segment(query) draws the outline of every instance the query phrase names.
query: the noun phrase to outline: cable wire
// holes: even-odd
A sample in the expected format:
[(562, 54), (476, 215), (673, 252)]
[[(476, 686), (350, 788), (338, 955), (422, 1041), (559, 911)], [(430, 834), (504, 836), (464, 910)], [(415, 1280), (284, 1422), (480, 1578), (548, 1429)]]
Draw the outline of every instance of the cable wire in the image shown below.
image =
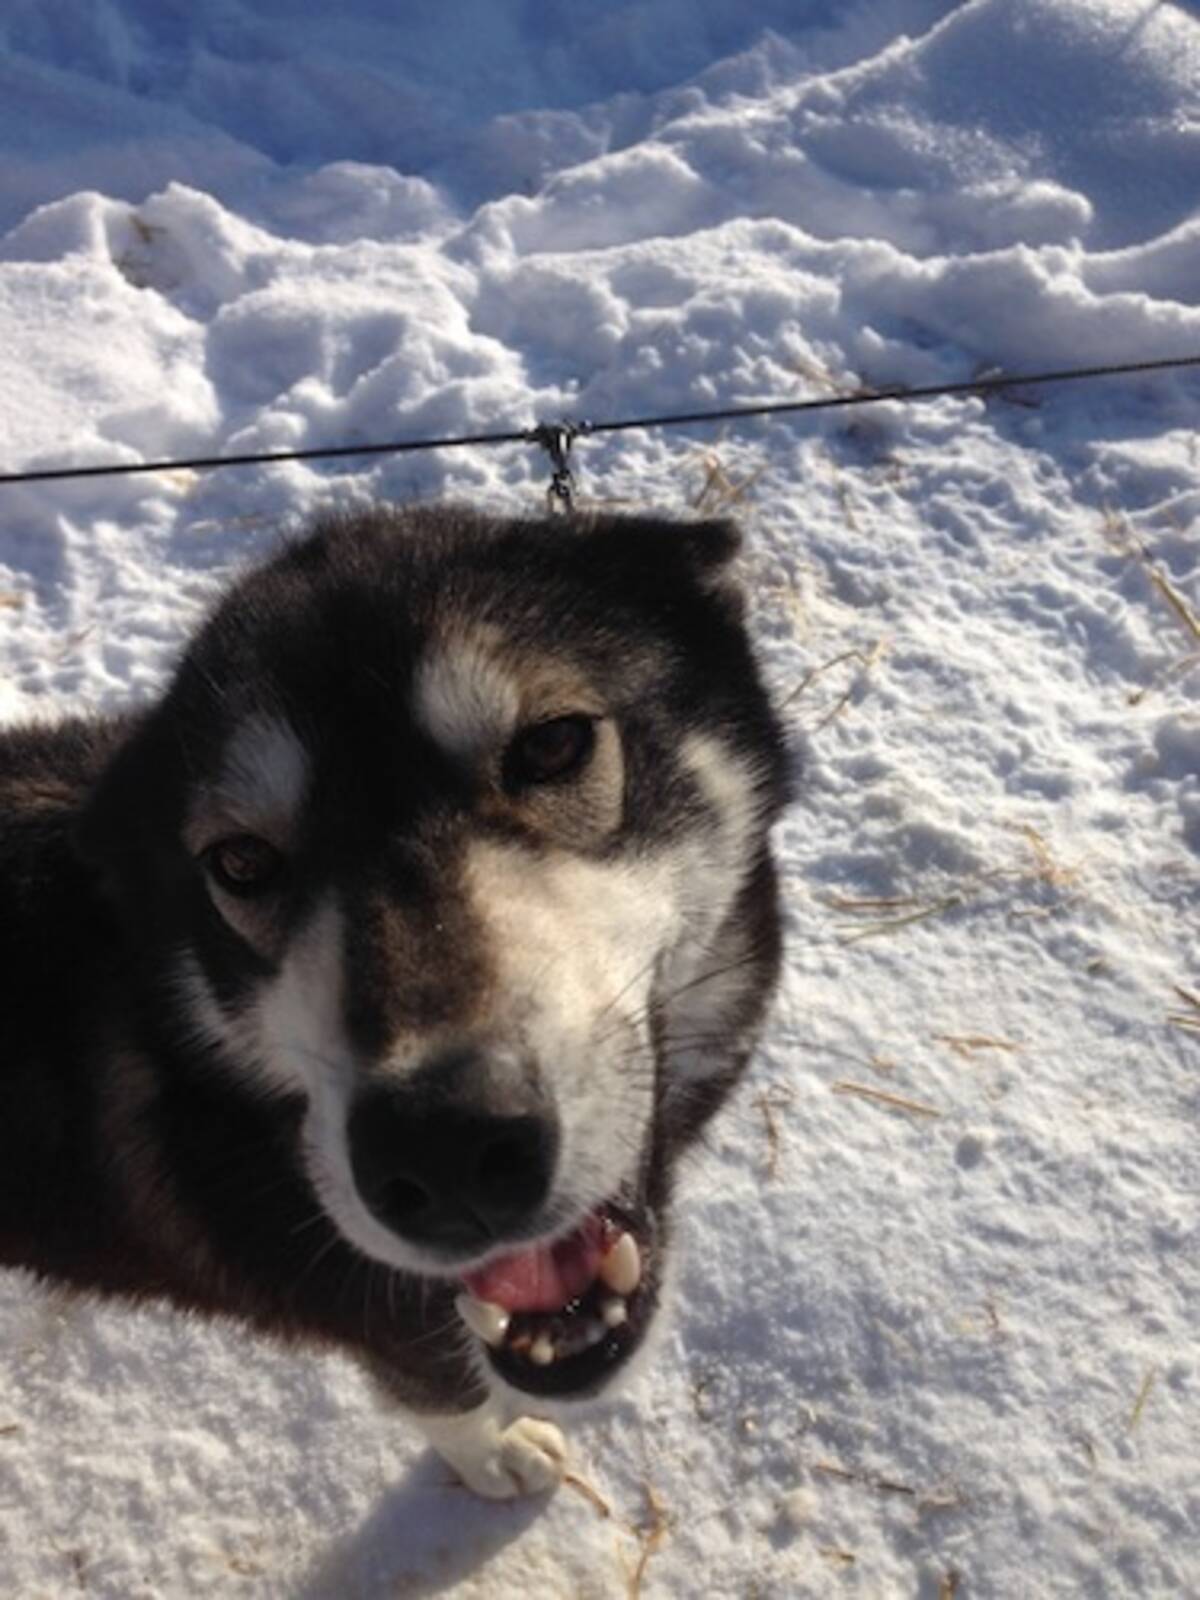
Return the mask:
[(1194, 355), (1018, 374), (992, 374), (948, 384), (888, 387), (820, 398), (664, 414), (601, 422), (582, 421), (436, 438), (308, 448), (279, 452), (252, 452), (139, 462), (51, 468), (0, 473), (0, 484), (26, 484), (186, 470), (199, 471), (239, 466), (391, 454), (521, 443), (547, 447), (548, 431), (565, 430), (570, 438), (804, 413), (897, 401), (922, 401), (949, 396), (984, 395), (1006, 389), (1200, 367), (1200, 356)]

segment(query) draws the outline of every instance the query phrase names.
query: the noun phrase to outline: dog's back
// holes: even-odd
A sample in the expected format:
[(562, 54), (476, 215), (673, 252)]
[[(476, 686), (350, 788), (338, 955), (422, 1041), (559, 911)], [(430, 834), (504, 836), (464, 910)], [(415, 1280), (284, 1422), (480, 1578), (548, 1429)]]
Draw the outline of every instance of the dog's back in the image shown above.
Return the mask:
[(97, 1087), (89, 1073), (88, 1034), (96, 1019), (95, 994), (105, 980), (103, 955), (116, 950), (116, 933), (111, 916), (71, 841), (78, 810), (111, 750), (115, 730), (74, 721), (56, 728), (24, 728), (0, 733), (0, 1263), (35, 1266), (57, 1276), (76, 1279), (95, 1244), (102, 1189), (88, 1117)]

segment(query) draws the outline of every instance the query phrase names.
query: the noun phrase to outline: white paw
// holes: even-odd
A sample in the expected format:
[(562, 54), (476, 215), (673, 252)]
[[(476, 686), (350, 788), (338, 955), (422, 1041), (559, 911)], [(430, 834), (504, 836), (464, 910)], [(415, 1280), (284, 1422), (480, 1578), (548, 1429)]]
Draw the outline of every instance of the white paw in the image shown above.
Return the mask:
[(469, 1488), (482, 1496), (499, 1499), (541, 1493), (551, 1490), (561, 1481), (565, 1467), (566, 1451), (565, 1442), (559, 1429), (550, 1423), (523, 1416), (496, 1434), (493, 1448), (469, 1463), (460, 1461), (455, 1463)]
[(492, 1399), (471, 1412), (451, 1414), (427, 1414), (412, 1418), (436, 1450), (471, 1490), (486, 1498), (501, 1499), (546, 1492), (558, 1486), (565, 1468), (566, 1448), (562, 1434), (554, 1424), (524, 1416), (504, 1426), (502, 1410)]

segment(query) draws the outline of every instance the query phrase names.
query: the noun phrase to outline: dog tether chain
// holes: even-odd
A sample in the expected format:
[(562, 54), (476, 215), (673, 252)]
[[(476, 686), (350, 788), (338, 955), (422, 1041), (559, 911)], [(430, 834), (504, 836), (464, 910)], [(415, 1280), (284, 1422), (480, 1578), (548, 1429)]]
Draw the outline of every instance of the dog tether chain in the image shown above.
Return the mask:
[(553, 470), (550, 483), (547, 488), (547, 503), (552, 512), (570, 514), (574, 509), (574, 478), (570, 462), (570, 452), (575, 439), (589, 430), (588, 423), (540, 423), (526, 434), (528, 442), (540, 445), (549, 454)]

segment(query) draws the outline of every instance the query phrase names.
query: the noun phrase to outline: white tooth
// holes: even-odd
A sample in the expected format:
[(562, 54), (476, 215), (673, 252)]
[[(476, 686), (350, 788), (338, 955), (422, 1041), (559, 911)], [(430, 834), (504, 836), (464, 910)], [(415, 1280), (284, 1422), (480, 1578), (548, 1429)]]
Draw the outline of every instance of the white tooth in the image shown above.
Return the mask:
[(491, 1346), (497, 1346), (502, 1342), (510, 1322), (510, 1314), (503, 1308), (493, 1303), (479, 1300), (464, 1292), (456, 1298), (455, 1305), (461, 1319), (482, 1341)]
[(556, 1358), (571, 1357), (583, 1352), (602, 1340), (607, 1331), (603, 1323), (596, 1318), (578, 1319), (568, 1330), (556, 1348)]
[(553, 1345), (548, 1337), (543, 1334), (538, 1337), (530, 1348), (529, 1357), (534, 1363), (543, 1366), (549, 1365), (554, 1361), (556, 1353)]
[(632, 1234), (624, 1232), (600, 1262), (599, 1275), (606, 1286), (619, 1295), (627, 1296), (637, 1288), (641, 1278), (641, 1263), (638, 1245)]
[(611, 1329), (624, 1324), (628, 1318), (628, 1312), (624, 1301), (619, 1298), (605, 1299), (601, 1307), (601, 1314), (605, 1327)]

